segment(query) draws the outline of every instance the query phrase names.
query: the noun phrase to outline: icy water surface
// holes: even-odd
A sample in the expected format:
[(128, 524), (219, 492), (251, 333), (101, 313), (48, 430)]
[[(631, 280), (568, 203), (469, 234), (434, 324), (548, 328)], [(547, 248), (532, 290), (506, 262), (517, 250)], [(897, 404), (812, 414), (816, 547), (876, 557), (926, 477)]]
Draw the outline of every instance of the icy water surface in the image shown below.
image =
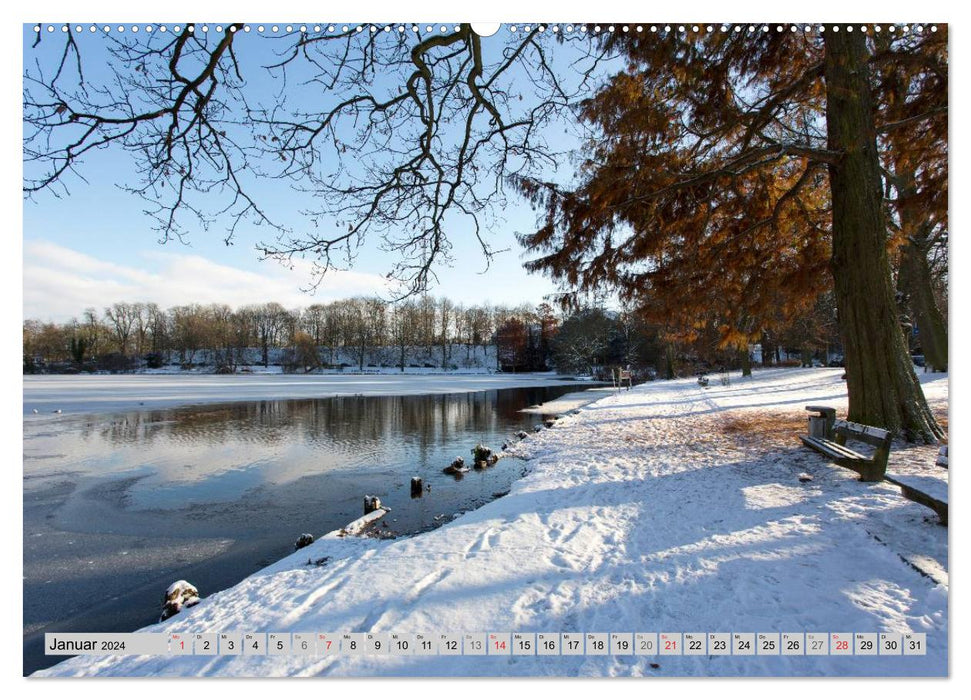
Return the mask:
[[(519, 429), (531, 429), (541, 418), (519, 410), (576, 390), (575, 384), (444, 395), (334, 398), (315, 400), (264, 401), (35, 420), (24, 422), (24, 668), (25, 674), (59, 660), (41, 655), (44, 631), (129, 631), (156, 621), (162, 592), (174, 579), (187, 578), (208, 596), (289, 553), (300, 533), (324, 534), (361, 516), (363, 495), (377, 495), (392, 510), (385, 522), (398, 533), (409, 534), (431, 528), (504, 492), (522, 474), (523, 462), (505, 459), (492, 468), (466, 473), (460, 480), (441, 471), (458, 454), (470, 461), (470, 449), (479, 441), (496, 449)], [(410, 477), (419, 475), (430, 488), (419, 499), (410, 496)]]

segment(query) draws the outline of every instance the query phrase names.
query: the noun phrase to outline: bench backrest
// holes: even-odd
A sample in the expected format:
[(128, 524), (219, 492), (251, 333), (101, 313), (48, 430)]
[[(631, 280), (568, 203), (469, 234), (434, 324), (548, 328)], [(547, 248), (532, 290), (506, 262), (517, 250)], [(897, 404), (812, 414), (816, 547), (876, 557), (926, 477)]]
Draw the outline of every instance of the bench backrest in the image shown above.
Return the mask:
[(875, 427), (844, 420), (836, 420), (834, 424), (834, 432), (839, 436), (856, 440), (878, 447), (884, 447), (889, 445), (892, 440), (892, 435), (890, 431)]

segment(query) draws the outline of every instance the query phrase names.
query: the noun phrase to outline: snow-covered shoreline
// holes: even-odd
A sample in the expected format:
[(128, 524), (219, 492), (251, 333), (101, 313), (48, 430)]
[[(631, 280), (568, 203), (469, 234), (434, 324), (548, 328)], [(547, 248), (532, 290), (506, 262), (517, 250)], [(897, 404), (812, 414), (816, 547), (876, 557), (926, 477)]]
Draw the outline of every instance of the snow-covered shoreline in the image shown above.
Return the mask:
[(281, 374), (226, 375), (204, 374), (155, 375), (143, 374), (95, 375), (24, 375), (23, 380), (23, 413), (34, 421), (65, 414), (93, 413), (170, 408), (175, 406), (248, 401), (329, 398), (339, 396), (385, 396), (459, 393), (514, 388), (552, 386), (579, 382), (575, 379), (560, 377), (553, 373), (513, 374), (451, 373), (349, 374)]
[[(845, 413), (845, 388), (838, 369), (758, 371), (752, 378), (703, 389), (692, 379), (650, 383), (594, 402), (511, 448), (531, 466), (509, 494), (430, 532), (408, 539), (381, 541), (326, 537), (145, 632), (385, 632), (389, 633), (532, 632), (849, 632), (926, 632), (928, 655), (899, 657), (786, 656), (562, 657), (78, 657), (34, 675), (193, 676), (638, 676), (742, 676), (781, 675), (939, 676), (948, 674), (948, 585), (919, 572), (911, 562), (916, 555), (948, 570), (947, 532), (928, 509), (906, 500), (890, 483), (865, 484), (799, 444), (792, 426), (805, 426), (804, 404), (826, 403)], [(932, 462), (935, 449), (901, 447), (892, 451), (890, 464)], [(933, 407), (947, 406), (947, 377), (939, 374), (924, 385)], [(306, 564), (327, 557), (324, 567)]]

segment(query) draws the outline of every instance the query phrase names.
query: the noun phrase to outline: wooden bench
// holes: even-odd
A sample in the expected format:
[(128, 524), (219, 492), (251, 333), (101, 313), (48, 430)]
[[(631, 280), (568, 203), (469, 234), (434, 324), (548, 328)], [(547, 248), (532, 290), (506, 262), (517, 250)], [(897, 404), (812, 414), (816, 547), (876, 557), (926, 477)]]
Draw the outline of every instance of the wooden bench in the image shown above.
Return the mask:
[[(948, 495), (946, 482), (932, 477), (907, 474), (891, 474), (885, 473), (893, 434), (883, 429), (835, 419), (835, 409), (822, 406), (807, 406), (806, 410), (817, 412), (814, 418), (823, 421), (825, 437), (813, 436), (799, 436), (805, 445), (825, 455), (840, 465), (861, 473), (861, 481), (875, 482), (885, 480), (900, 487), (902, 495), (906, 498), (934, 510), (943, 525), (948, 525)], [(877, 447), (872, 457), (868, 458), (846, 447), (848, 438), (863, 442)]]
[(900, 487), (903, 497), (932, 509), (938, 516), (942, 525), (948, 526), (948, 485), (946, 480), (936, 478), (930, 475), (886, 473), (884, 479)]
[[(839, 465), (852, 469), (861, 474), (861, 481), (876, 482), (884, 479), (893, 435), (888, 431), (883, 429), (843, 420), (835, 420), (835, 410), (824, 407), (806, 407), (822, 414), (818, 416), (827, 420), (826, 437), (800, 436), (801, 441), (807, 446), (823, 454)], [(876, 448), (871, 458), (867, 457), (845, 446), (848, 440), (852, 440), (868, 444)], [(830, 416), (834, 417), (830, 424)]]

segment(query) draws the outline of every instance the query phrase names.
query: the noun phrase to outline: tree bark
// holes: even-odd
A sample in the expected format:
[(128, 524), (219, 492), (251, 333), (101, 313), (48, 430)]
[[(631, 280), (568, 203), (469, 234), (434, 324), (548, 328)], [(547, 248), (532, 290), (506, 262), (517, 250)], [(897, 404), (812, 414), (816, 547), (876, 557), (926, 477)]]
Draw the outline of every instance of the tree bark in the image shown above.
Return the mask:
[(740, 349), (741, 368), (743, 377), (751, 376), (752, 372), (752, 366), (750, 350), (747, 345)]
[(920, 343), (927, 365), (937, 371), (946, 371), (948, 363), (948, 342), (947, 325), (935, 299), (930, 265), (927, 260), (929, 223), (921, 220), (921, 215), (910, 202), (916, 191), (913, 172), (905, 171), (906, 165), (898, 161), (894, 184), (897, 190), (897, 208), (901, 227), (908, 240), (901, 246), (898, 276), (898, 289), (905, 294), (907, 305), (916, 321)]
[(906, 294), (908, 306), (916, 323), (921, 348), (925, 357), (926, 365), (936, 371), (946, 371), (948, 364), (948, 344), (947, 326), (934, 296), (930, 268), (926, 258), (925, 249), (915, 242), (907, 242), (900, 250), (899, 288)]
[(812, 350), (807, 346), (803, 346), (801, 349), (801, 367), (806, 368), (812, 368)]
[(886, 243), (886, 226), (882, 204), (881, 175), (867, 69), (868, 52), (865, 33), (838, 31), (829, 26), (824, 34), (828, 148), (843, 154), (838, 163), (829, 165), (832, 206), (832, 266), (841, 337), (844, 346), (850, 420), (886, 428), (910, 441), (932, 442), (944, 435), (929, 410), (913, 368), (898, 320)]

